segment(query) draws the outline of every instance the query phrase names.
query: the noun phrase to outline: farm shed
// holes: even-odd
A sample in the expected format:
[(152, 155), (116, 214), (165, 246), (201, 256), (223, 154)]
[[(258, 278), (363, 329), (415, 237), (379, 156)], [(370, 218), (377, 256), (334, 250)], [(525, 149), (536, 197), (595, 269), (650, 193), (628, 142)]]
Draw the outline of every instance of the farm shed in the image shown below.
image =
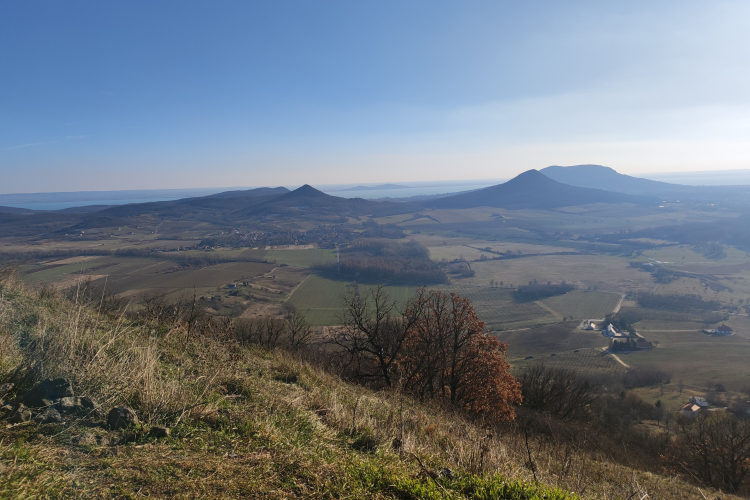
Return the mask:
[(697, 398), (699, 397), (692, 396), (689, 401), (689, 404), (695, 404), (702, 408), (707, 408), (708, 406), (708, 402), (702, 398)]
[(731, 335), (734, 333), (732, 329), (728, 326), (725, 324), (723, 324), (716, 328), (715, 332), (716, 334), (725, 335)]

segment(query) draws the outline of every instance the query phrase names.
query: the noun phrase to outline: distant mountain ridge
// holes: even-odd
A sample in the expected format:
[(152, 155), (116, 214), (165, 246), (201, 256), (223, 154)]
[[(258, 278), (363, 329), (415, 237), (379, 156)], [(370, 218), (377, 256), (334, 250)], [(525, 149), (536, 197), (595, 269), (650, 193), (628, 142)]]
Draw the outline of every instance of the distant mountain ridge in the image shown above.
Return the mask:
[(619, 173), (609, 167), (599, 165), (587, 164), (588, 165), (564, 166), (550, 166), (539, 170), (542, 174), (558, 182), (573, 186), (606, 190), (622, 193), (655, 195), (672, 189), (679, 185), (639, 178)]
[(405, 203), (377, 202), (360, 198), (344, 198), (327, 194), (309, 185), (306, 184), (294, 190), (237, 212), (234, 216), (248, 216), (275, 213), (293, 215), (316, 214), (326, 214), (342, 216), (347, 214), (356, 215), (402, 213), (410, 210), (410, 206)]
[(118, 217), (125, 217), (147, 213), (155, 215), (179, 217), (190, 216), (198, 216), (203, 212), (230, 212), (246, 208), (253, 205), (259, 204), (269, 199), (288, 193), (289, 189), (282, 187), (275, 188), (260, 188), (238, 191), (227, 191), (206, 196), (167, 201), (131, 204), (113, 207), (99, 212), (99, 215)]
[(746, 202), (750, 191), (750, 186), (692, 186), (669, 183), (647, 179), (621, 174), (609, 167), (598, 165), (587, 164), (570, 166), (552, 166), (542, 169), (541, 173), (558, 182), (580, 187), (603, 189), (620, 193), (643, 196), (656, 196), (669, 201), (676, 201), (680, 199), (691, 200), (704, 200)]
[(641, 204), (647, 204), (656, 203), (655, 199), (641, 197), (597, 189), (573, 186), (559, 182), (548, 177), (533, 168), (504, 183), (466, 193), (423, 202), (424, 206), (432, 208), (469, 208), (483, 206), (513, 209), (550, 209), (576, 205), (595, 203), (620, 203), (629, 202)]

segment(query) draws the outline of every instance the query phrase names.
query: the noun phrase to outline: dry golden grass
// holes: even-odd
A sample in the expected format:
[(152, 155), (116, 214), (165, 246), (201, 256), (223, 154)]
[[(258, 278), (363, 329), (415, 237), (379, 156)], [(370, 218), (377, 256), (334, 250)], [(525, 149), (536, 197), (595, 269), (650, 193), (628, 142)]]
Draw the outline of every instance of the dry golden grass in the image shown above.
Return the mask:
[[(203, 336), (178, 324), (171, 328), (150, 327), (98, 314), (95, 305), (76, 305), (50, 290), (28, 290), (10, 276), (0, 281), (0, 383), (18, 376), (28, 365), (35, 376), (65, 376), (73, 379), (77, 394), (97, 396), (106, 408), (125, 403), (136, 409), (145, 427), (128, 432), (111, 431), (80, 420), (62, 425), (24, 424), (0, 430), (0, 496), (8, 498), (137, 498), (503, 498), (526, 499), (601, 498), (703, 499), (697, 488), (680, 481), (616, 465), (606, 451), (594, 451), (586, 444), (597, 436), (579, 436), (575, 439), (530, 437), (529, 445), (514, 424), (490, 428), (445, 407), (420, 403), (392, 392), (376, 392), (349, 384), (283, 352), (266, 353), (238, 345), (230, 335)], [(158, 440), (146, 436), (148, 427), (157, 423), (174, 427), (171, 437)], [(433, 474), (440, 467), (448, 467), (457, 475), (451, 480)], [(91, 444), (76, 444), (76, 439), (89, 433)]]

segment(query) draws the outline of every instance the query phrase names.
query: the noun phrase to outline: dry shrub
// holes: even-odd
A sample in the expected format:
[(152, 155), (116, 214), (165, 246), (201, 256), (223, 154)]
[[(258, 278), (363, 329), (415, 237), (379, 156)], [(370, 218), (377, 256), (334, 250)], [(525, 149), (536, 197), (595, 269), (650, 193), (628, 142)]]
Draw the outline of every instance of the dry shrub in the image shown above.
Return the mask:
[(216, 381), (226, 364), (227, 352), (216, 340), (199, 336), (189, 340), (185, 325), (177, 324), (163, 336), (152, 335), (151, 329), (130, 322), (122, 315), (115, 317), (98, 312), (85, 304), (75, 302), (48, 288), (29, 290), (14, 275), (6, 274), (2, 280), (1, 290), (5, 296), (12, 296), (11, 300), (4, 298), (0, 302), (0, 324), (3, 334), (0, 338), (0, 362), (3, 378), (19, 380), (26, 378), (30, 366), (36, 379), (62, 377), (71, 379), (76, 393), (96, 397), (106, 407), (122, 404), (132, 405), (146, 421), (175, 424), (195, 409), (215, 397)]

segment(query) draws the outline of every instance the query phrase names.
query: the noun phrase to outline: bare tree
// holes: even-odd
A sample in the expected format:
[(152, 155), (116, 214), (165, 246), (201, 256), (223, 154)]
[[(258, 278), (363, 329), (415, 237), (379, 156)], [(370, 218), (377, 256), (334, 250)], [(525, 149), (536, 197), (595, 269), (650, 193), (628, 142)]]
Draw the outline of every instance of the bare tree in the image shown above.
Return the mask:
[(286, 329), (286, 336), (285, 340), (287, 347), (293, 351), (296, 351), (302, 348), (309, 343), (313, 336), (313, 330), (303, 314), (297, 311), (295, 311), (286, 321), (285, 327)]
[(548, 367), (542, 363), (537, 363), (528, 367), (520, 374), (518, 379), (522, 386), (523, 406), (547, 413), (562, 420), (578, 418), (586, 414), (589, 407), (596, 397), (594, 388), (590, 382), (577, 376), (573, 371), (565, 369)]
[(349, 363), (355, 377), (363, 380), (382, 384), (389, 387), (394, 385), (393, 373), (396, 361), (403, 348), (405, 340), (416, 322), (420, 311), (411, 307), (407, 307), (400, 311), (381, 285), (359, 294), (352, 291), (344, 297), (344, 312), (342, 317), (343, 329), (334, 337), (333, 342), (341, 348), (349, 356)]
[(678, 421), (679, 435), (671, 451), (670, 457), (673, 464), (683, 471), (705, 483), (732, 492), (738, 491), (750, 469), (750, 423), (741, 422), (731, 415), (717, 412), (699, 417), (693, 421), (683, 418)]

